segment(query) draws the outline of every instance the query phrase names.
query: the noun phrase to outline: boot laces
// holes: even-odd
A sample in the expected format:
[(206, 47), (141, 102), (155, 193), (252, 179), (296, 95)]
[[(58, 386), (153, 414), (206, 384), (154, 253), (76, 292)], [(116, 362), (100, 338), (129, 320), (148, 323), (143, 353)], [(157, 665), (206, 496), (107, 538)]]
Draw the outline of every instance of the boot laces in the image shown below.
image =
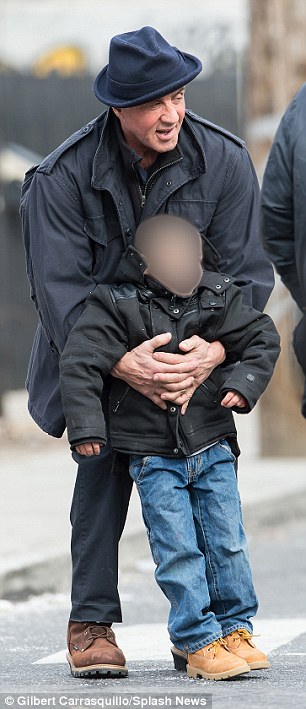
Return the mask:
[(249, 632), (247, 629), (243, 628), (239, 628), (236, 632), (244, 639), (246, 640), (250, 640), (254, 637), (259, 637), (259, 635), (254, 635), (254, 634)]
[(225, 647), (225, 649), (228, 649), (226, 643), (223, 638), (220, 638), (211, 642), (208, 648), (208, 650), (209, 652), (212, 648), (213, 650), (213, 660), (221, 646)]

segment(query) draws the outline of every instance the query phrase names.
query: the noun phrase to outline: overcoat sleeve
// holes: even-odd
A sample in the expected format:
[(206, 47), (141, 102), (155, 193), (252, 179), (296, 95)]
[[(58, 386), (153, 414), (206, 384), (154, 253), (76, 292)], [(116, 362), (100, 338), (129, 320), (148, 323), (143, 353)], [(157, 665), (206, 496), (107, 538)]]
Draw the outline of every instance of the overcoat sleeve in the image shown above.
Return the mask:
[[(305, 187), (303, 188), (302, 207), (298, 205), (297, 197), (294, 193), (294, 174), (300, 182), (299, 186), (305, 184), (306, 177), (305, 160), (305, 140), (303, 136), (298, 148), (300, 155), (303, 172), (299, 173), (298, 167), (294, 163), (294, 151), (293, 142), (299, 140), (299, 132), (296, 120), (296, 104), (298, 97), (297, 95), (289, 106), (281, 121), (272, 146), (263, 178), (261, 220), (261, 227), (264, 244), (268, 254), (283, 282), (302, 311), (305, 305), (300, 282), (295, 247), (295, 213), (301, 218), (306, 216), (305, 203)], [(304, 115), (302, 129), (305, 135)]]
[(83, 230), (84, 218), (81, 201), (65, 182), (56, 175), (37, 172), (33, 178), (29, 193), (25, 204), (21, 206), (21, 212), (27, 264), (27, 271), (31, 287), (31, 296), (34, 302), (44, 329), (51, 346), (59, 352), (63, 349), (68, 333), (76, 321), (88, 296), (95, 286), (92, 274), (93, 266), (93, 254), (90, 240)]
[(260, 195), (258, 182), (254, 167), (246, 148), (234, 152), (229, 159), (223, 186), (214, 215), (208, 230), (207, 235), (220, 254), (220, 270), (233, 276), (237, 284), (241, 287), (244, 297), (244, 301), (258, 310), (263, 311), (274, 285), (273, 269), (264, 251), (259, 232), (259, 219)]

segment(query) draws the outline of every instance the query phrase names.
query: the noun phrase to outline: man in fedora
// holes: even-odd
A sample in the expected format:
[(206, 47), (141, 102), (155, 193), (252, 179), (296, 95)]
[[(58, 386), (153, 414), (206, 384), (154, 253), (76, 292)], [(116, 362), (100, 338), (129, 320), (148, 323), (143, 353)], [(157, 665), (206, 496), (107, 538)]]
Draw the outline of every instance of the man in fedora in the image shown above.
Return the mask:
[[(53, 436), (61, 437), (65, 428), (59, 385), (59, 356), (87, 297), (98, 283), (110, 283), (125, 247), (132, 242), (138, 223), (158, 213), (168, 213), (190, 219), (206, 241), (205, 267), (225, 271), (234, 277), (243, 291), (245, 302), (262, 311), (273, 287), (273, 272), (258, 239), (258, 186), (255, 172), (243, 141), (211, 123), (185, 109), (184, 87), (201, 72), (201, 61), (173, 47), (151, 26), (138, 30), (113, 37), (110, 44), (109, 63), (97, 76), (94, 86), (95, 96), (108, 107), (106, 111), (78, 131), (26, 175), (21, 202), (21, 211), (31, 292), (40, 320), (32, 351), (27, 380), (30, 413), (39, 426)], [(117, 645), (111, 624), (122, 620), (117, 585), (118, 542), (124, 527), (131, 489), (126, 460), (114, 455), (107, 444), (98, 456), (89, 459), (73, 453), (79, 465), (71, 509), (72, 537), (72, 606), (68, 628), (68, 658), (73, 676), (125, 676), (127, 672), (124, 655)], [(227, 356), (219, 342), (209, 343), (196, 335), (180, 343), (181, 356), (166, 351), (170, 335), (166, 333), (155, 337), (125, 354), (112, 372), (163, 408), (169, 400), (181, 405), (184, 412), (194, 391)], [(107, 418), (108, 391), (106, 386), (101, 406)]]

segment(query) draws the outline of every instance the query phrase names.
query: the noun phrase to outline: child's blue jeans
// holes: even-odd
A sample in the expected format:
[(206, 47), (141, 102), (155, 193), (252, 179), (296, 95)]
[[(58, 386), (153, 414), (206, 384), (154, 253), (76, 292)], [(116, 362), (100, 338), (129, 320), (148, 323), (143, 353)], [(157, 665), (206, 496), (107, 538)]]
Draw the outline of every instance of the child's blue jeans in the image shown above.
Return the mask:
[(157, 582), (171, 604), (168, 626), (171, 641), (180, 649), (191, 653), (219, 638), (241, 628), (253, 631), (250, 618), (256, 614), (258, 607), (257, 597), (254, 589), (241, 511), (241, 506), (235, 470), (235, 458), (227, 441), (222, 440), (202, 452), (189, 457), (175, 459), (156, 455), (143, 456), (132, 454), (130, 458), (130, 474), (136, 483), (141, 500), (143, 516), (156, 569), (155, 574)]

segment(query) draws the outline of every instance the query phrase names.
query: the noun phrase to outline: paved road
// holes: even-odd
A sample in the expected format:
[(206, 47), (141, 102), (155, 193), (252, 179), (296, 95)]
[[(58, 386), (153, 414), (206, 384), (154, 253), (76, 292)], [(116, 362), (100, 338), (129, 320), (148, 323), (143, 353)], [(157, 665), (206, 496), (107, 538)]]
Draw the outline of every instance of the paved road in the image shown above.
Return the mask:
[[(70, 560), (69, 556), (70, 538), (69, 512), (77, 465), (71, 459), (68, 444), (64, 441), (47, 439), (37, 444), (21, 443), (1, 448), (1, 469), (3, 473), (1, 483), (0, 510), (1, 527), (0, 544), (0, 596), (14, 600), (25, 598), (27, 593), (60, 592), (68, 591), (70, 586)], [(301, 458), (291, 459), (263, 459), (243, 455), (239, 460), (239, 485), (246, 527), (249, 533), (253, 533), (264, 524), (275, 525), (279, 519), (292, 519), (303, 514), (306, 506), (306, 460)], [(137, 492), (134, 490), (122, 541), (120, 558), (121, 568), (126, 569), (147, 547), (145, 531), (141, 516)]]
[(9, 706), (4, 702), (7, 695), (13, 696), (16, 705), (38, 706), (42, 692), (45, 700), (62, 697), (67, 706), (81, 706), (80, 702), (99, 702), (111, 692), (117, 701), (126, 694), (132, 702), (135, 695), (146, 698), (145, 693), (161, 693), (163, 702), (168, 695), (174, 702), (176, 696), (183, 696), (184, 701), (204, 699), (206, 693), (212, 694), (214, 709), (221, 707), (254, 709), (258, 707), (289, 707), (294, 703), (300, 707), (306, 707), (305, 663), (306, 657), (306, 616), (305, 593), (306, 559), (305, 549), (306, 522), (297, 520), (286, 524), (263, 528), (250, 537), (250, 551), (255, 583), (261, 603), (259, 613), (255, 623), (255, 632), (262, 633), (257, 644), (270, 653), (272, 668), (267, 671), (258, 671), (234, 680), (216, 683), (190, 679), (184, 674), (175, 672), (172, 666), (166, 630), (168, 604), (153, 581), (152, 564), (148, 555), (135, 561), (131, 570), (121, 573), (120, 584), (125, 625), (113, 627), (128, 658), (129, 678), (122, 680), (76, 680), (71, 677), (65, 658), (65, 636), (69, 599), (65, 594), (46, 594), (21, 603), (0, 602), (0, 634), (4, 641), (0, 659), (1, 694), (0, 707)]

